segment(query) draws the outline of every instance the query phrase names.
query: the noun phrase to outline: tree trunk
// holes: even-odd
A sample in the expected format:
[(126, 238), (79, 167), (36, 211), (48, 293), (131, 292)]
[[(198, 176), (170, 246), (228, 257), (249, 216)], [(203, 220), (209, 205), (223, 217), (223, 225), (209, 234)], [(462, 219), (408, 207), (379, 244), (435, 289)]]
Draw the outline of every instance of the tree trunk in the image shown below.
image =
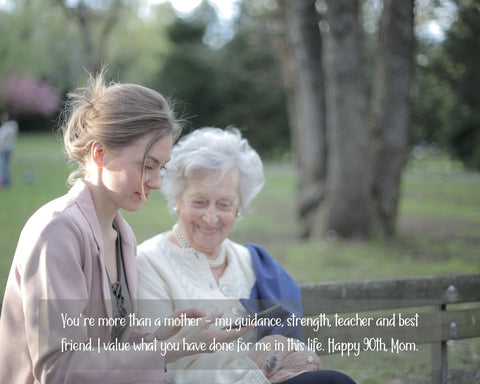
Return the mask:
[[(119, 19), (120, 12), (123, 6), (123, 0), (115, 0), (98, 2), (94, 5), (99, 8), (94, 8), (83, 0), (73, 7), (69, 6), (67, 0), (56, 0), (56, 3), (62, 7), (68, 17), (76, 20), (80, 29), (80, 34), (84, 50), (85, 67), (91, 73), (96, 73), (100, 71), (105, 62), (106, 53), (109, 37), (113, 31)], [(100, 33), (96, 33), (96, 25), (101, 25)]]
[(372, 168), (373, 172), (372, 189), (376, 230), (386, 236), (394, 235), (398, 206), (401, 176), (403, 168), (406, 150), (408, 129), (410, 122), (410, 90), (413, 67), (412, 61), (414, 48), (413, 21), (414, 0), (385, 0), (379, 33), (379, 40), (372, 100), (371, 128), (372, 132)]
[(366, 131), (366, 96), (363, 72), (360, 55), (361, 37), (361, 27), (359, 19), (360, 0), (327, 0), (328, 9), (327, 16), (329, 29), (325, 54), (326, 62), (327, 86), (326, 101), (327, 111), (328, 163), (328, 181), (327, 201), (322, 231), (334, 231), (339, 237), (354, 238), (363, 238), (369, 235), (371, 214), (369, 164), (368, 157), (368, 135)]
[(322, 63), (322, 44), (315, 5), (315, 0), (279, 0), (285, 32), (282, 47), (282, 59), (287, 95), (287, 100), (293, 148), (299, 175), (298, 211), (301, 223), (300, 237), (305, 238), (310, 236), (314, 215), (324, 195), (326, 168), (326, 140), (324, 86)]

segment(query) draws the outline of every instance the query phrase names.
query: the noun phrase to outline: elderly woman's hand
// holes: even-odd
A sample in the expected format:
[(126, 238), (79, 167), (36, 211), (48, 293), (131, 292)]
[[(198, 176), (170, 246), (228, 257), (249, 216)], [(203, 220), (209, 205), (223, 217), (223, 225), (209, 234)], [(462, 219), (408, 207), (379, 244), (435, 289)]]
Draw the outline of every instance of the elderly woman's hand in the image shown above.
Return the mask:
[[(262, 371), (267, 378), (270, 378), (278, 369), (285, 358), (292, 352), (288, 350), (287, 342), (287, 338), (281, 335), (270, 335), (263, 338), (257, 342), (258, 345), (250, 350), (248, 356)], [(262, 343), (262, 347), (258, 346)]]
[(270, 345), (269, 352), (262, 348), (254, 349), (249, 352), (249, 358), (254, 361), (271, 383), (279, 383), (303, 373), (315, 371), (321, 368), (320, 358), (313, 352), (305, 350), (301, 351), (289, 350), (287, 338), (280, 335), (272, 335), (262, 338), (259, 342), (265, 344)]
[(285, 381), (300, 374), (320, 370), (321, 368), (321, 362), (319, 357), (315, 353), (308, 351), (296, 351), (298, 352), (293, 352), (286, 356), (280, 363), (277, 370), (268, 378), (271, 383), (280, 383)]

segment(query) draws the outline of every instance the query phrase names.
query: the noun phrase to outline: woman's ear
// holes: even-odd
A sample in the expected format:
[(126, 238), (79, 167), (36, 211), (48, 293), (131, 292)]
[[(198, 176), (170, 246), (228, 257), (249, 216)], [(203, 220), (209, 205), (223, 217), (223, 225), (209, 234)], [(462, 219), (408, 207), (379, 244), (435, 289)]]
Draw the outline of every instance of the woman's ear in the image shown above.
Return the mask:
[(94, 142), (91, 147), (91, 157), (93, 161), (99, 168), (103, 168), (105, 164), (105, 148), (103, 144), (99, 142)]

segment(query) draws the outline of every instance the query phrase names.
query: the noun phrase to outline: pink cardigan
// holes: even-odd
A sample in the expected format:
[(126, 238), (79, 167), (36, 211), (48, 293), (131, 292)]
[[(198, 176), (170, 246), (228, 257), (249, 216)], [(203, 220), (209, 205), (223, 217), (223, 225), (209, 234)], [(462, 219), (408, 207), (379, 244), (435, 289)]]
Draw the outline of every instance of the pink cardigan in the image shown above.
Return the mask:
[[(44, 205), (29, 219), (21, 233), (7, 283), (0, 320), (0, 383), (24, 384), (29, 383), (163, 383), (164, 362), (159, 348), (154, 352), (112, 352), (95, 349), (91, 352), (62, 350), (63, 341), (92, 341), (94, 347), (110, 340), (110, 328), (83, 324), (85, 318), (95, 318), (94, 323), (111, 315), (110, 292), (103, 257), (104, 243), (91, 196), (84, 182), (79, 180), (67, 194)], [(115, 220), (121, 234), (126, 277), (135, 312), (136, 308), (136, 241), (132, 230), (118, 212)], [(62, 316), (67, 314), (80, 320), (80, 326), (63, 326)], [(142, 335), (129, 330), (121, 341), (139, 341)]]

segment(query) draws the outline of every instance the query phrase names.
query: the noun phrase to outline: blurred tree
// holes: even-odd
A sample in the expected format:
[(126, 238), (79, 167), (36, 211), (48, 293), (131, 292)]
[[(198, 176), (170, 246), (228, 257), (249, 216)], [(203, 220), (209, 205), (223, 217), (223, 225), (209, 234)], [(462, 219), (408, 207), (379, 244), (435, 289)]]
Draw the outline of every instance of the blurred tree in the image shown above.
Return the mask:
[[(84, 44), (81, 29), (68, 17), (73, 17), (68, 7), (80, 7), (79, 3), (70, 2), (65, 3), (58, 0), (17, 0), (10, 8), (0, 9), (0, 68), (0, 88), (6, 89), (12, 78), (30, 78), (49, 83), (58, 97), (64, 99), (67, 92), (83, 83), (87, 74), (86, 56), (82, 53)], [(167, 55), (168, 45), (164, 35), (165, 26), (176, 17), (169, 2), (151, 8), (149, 13), (140, 13), (140, 7), (132, 1), (125, 1), (117, 15), (118, 19), (116, 27), (111, 29), (109, 39), (104, 39), (103, 48), (98, 48), (99, 36), (102, 32), (107, 3), (85, 2), (92, 15), (90, 35), (95, 47), (102, 51), (101, 58), (94, 59), (108, 66), (108, 76), (114, 80), (137, 82), (150, 86), (163, 59)], [(23, 112), (21, 130), (53, 130), (55, 122), (52, 116), (46, 118), (41, 115)], [(157, 36), (153, 44), (151, 36)]]
[(151, 5), (147, 12), (135, 7), (125, 6), (120, 16), (118, 25), (109, 41), (108, 52), (106, 52), (106, 61), (110, 73), (123, 82), (132, 82), (150, 86), (158, 83), (158, 72), (164, 63), (171, 50), (170, 42), (167, 35), (167, 27), (178, 19), (169, 1), (155, 5)]
[(126, 4), (127, 0), (104, 0), (98, 1), (78, 0), (74, 2), (66, 0), (52, 0), (59, 6), (63, 8), (68, 19), (75, 22), (79, 28), (83, 49), (84, 65), (87, 70), (92, 73), (98, 72), (106, 61), (106, 51), (109, 39), (113, 31), (119, 20), (122, 9)]
[(297, 167), (299, 171), (298, 210), (301, 225), (300, 238), (309, 238), (315, 212), (325, 194), (326, 165), (327, 166), (324, 87), (324, 81), (322, 61), (322, 41), (320, 37), (318, 25), (319, 19), (315, 6), (315, 0), (280, 0), (280, 20), (284, 30), (284, 37), (279, 39), (288, 104), (291, 133)]
[(480, 113), (480, 100), (477, 90), (480, 81), (478, 70), (480, 63), (480, 41), (478, 37), (480, 30), (480, 0), (455, 1), (450, 13), (455, 16), (445, 35), (445, 39), (422, 39), (419, 44), (418, 69), (416, 75), (413, 109), (413, 128), (411, 134), (413, 143), (432, 143), (450, 152), (452, 156), (463, 161), (465, 166), (476, 170), (480, 170)]
[[(290, 101), (291, 124), (299, 126), (294, 129), (296, 141), (305, 134), (311, 140), (306, 144), (295, 146), (297, 158), (305, 157), (305, 152), (314, 154), (312, 160), (316, 155), (317, 176), (326, 173), (326, 181), (311, 185), (318, 189), (314, 194), (300, 181), (300, 196), (313, 196), (322, 204), (316, 215), (314, 224), (309, 220), (304, 220), (304, 235), (315, 226), (315, 232), (322, 233), (330, 232), (342, 237), (363, 238), (379, 233), (388, 236), (393, 235), (397, 209), (400, 180), (405, 155), (407, 134), (410, 121), (409, 97), (411, 81), (413, 48), (413, 1), (384, 0), (379, 31), (379, 40), (375, 50), (367, 49), (375, 52), (375, 71), (366, 71), (362, 56), (363, 46), (362, 2), (358, 0), (330, 0), (320, 3), (310, 0), (295, 1), (280, 1), (285, 26), (284, 59), (287, 68), (284, 72)], [(325, 39), (322, 52), (320, 50), (322, 37), (315, 21), (315, 6), (327, 8), (326, 19), (319, 22)], [(298, 161), (299, 174), (312, 174), (305, 162)], [(373, 87), (368, 87), (365, 80), (372, 73)], [(312, 25), (308, 33), (301, 34), (301, 27)], [(326, 88), (322, 88), (322, 70), (326, 77)], [(323, 92), (325, 92), (326, 114), (323, 108)], [(325, 140), (321, 140), (326, 125), (326, 151)], [(309, 112), (307, 107), (311, 103), (315, 110)], [(369, 104), (372, 109), (371, 119), (368, 113)], [(370, 88), (373, 97), (369, 103)], [(313, 203), (308, 209), (316, 210)], [(310, 79), (305, 82), (302, 77)], [(309, 98), (301, 97), (302, 93)], [(324, 68), (321, 61), (322, 53)]]
[(244, 130), (244, 134), (263, 157), (281, 159), (285, 154), (290, 152), (290, 140), (288, 118), (286, 107), (284, 83), (281, 81), (282, 73), (281, 63), (277, 56), (275, 44), (277, 31), (276, 26), (271, 23), (268, 11), (261, 2), (245, 0), (242, 5), (238, 18), (235, 24), (235, 34), (232, 40), (220, 50), (221, 58), (221, 84), (225, 97), (222, 102), (218, 120), (221, 126), (232, 124)]
[(453, 92), (455, 99), (448, 107), (448, 118), (444, 127), (445, 134), (443, 142), (456, 156), (462, 160), (467, 167), (480, 170), (480, 96), (478, 89), (480, 82), (480, 0), (472, 0), (470, 1), (456, 1), (459, 8), (458, 16), (442, 45), (442, 53), (432, 64), (432, 68), (438, 80), (449, 87)]
[(274, 53), (272, 32), (268, 28), (266, 15), (259, 12), (255, 12), (249, 2), (245, 2), (235, 25), (236, 30), (232, 40), (221, 46), (208, 44), (214, 25), (219, 22), (215, 10), (205, 1), (186, 19), (178, 18), (168, 29), (171, 49), (159, 74), (156, 87), (175, 100), (177, 112), (190, 123), (190, 130), (205, 126), (225, 127), (231, 125), (236, 126), (244, 131), (244, 135), (264, 157), (287, 151), (289, 143), (283, 84), (277, 80), (281, 77), (279, 62)]
[(178, 18), (166, 29), (171, 48), (160, 71), (155, 85), (160, 91), (174, 99), (177, 109), (183, 118), (189, 121), (191, 125), (197, 128), (206, 125), (215, 125), (214, 117), (224, 101), (218, 89), (219, 84), (217, 70), (221, 70), (219, 64), (215, 59), (215, 52), (211, 47), (203, 43), (203, 38), (209, 22), (213, 22), (216, 17), (215, 10), (205, 1), (194, 13), (189, 20)]
[(329, 29), (325, 53), (326, 59), (327, 92), (326, 97), (327, 110), (328, 160), (328, 193), (325, 209), (325, 222), (322, 223), (322, 231), (334, 231), (341, 237), (362, 238), (369, 234), (370, 226), (370, 189), (368, 152), (369, 138), (367, 134), (366, 115), (367, 99), (361, 55), (362, 28), (360, 22), (360, 2), (356, 0), (327, 0), (327, 18)]
[(58, 7), (54, 7), (47, 1), (34, 1), (18, 0), (11, 8), (0, 11), (0, 54), (2, 58), (0, 62), (0, 81), (4, 83), (13, 76), (21, 77), (26, 76), (31, 76), (49, 81), (60, 95), (70, 86), (71, 76), (71, 63), (79, 63), (80, 56), (78, 52), (79, 41), (76, 37), (74, 29), (65, 19), (63, 12)]
[(51, 125), (51, 121), (60, 106), (60, 100), (53, 87), (47, 82), (34, 77), (17, 77), (13, 76), (6, 79), (0, 89), (0, 102), (1, 108), (6, 108), (15, 118), (19, 124), (21, 131), (37, 131), (46, 129)]
[(371, 165), (373, 208), (373, 222), (375, 229), (383, 235), (390, 236), (394, 235), (399, 200), (400, 184), (407, 148), (408, 132), (411, 120), (410, 105), (411, 86), (412, 82), (414, 43), (413, 25), (414, 19), (414, 0), (384, 0), (384, 6), (380, 26), (373, 89), (370, 127), (372, 131), (370, 155), (373, 160)]
[(17, 116), (22, 114), (37, 113), (48, 117), (53, 115), (59, 108), (60, 101), (51, 85), (47, 82), (31, 77), (25, 77), (21, 78), (11, 77), (2, 89), (3, 98), (8, 109), (12, 111)]
[(419, 40), (417, 51), (417, 65), (415, 69), (412, 93), (412, 123), (409, 135), (409, 143), (412, 145), (421, 145), (425, 146), (434, 143), (437, 145), (449, 145), (445, 138), (445, 127), (448, 126), (448, 112), (450, 105), (454, 104), (455, 95), (449, 86), (442, 80), (440, 80), (433, 69), (433, 63), (437, 61), (442, 54), (441, 42), (437, 41)]

